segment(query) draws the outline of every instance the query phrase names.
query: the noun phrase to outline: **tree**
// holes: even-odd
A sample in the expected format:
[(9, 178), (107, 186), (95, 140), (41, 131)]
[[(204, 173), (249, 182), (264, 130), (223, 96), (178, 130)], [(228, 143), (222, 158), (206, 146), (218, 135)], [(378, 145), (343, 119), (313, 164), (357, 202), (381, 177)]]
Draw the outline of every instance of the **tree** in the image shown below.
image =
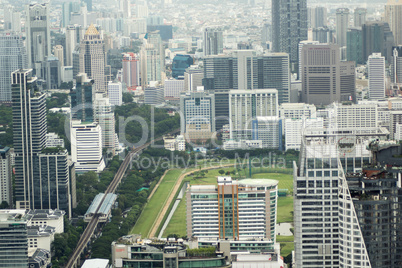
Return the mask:
[(133, 97), (131, 93), (125, 92), (124, 94), (123, 92), (123, 96), (122, 99), (124, 103), (129, 103), (133, 102)]
[(226, 172), (222, 169), (217, 172), (220, 172), (218, 173), (222, 175)]

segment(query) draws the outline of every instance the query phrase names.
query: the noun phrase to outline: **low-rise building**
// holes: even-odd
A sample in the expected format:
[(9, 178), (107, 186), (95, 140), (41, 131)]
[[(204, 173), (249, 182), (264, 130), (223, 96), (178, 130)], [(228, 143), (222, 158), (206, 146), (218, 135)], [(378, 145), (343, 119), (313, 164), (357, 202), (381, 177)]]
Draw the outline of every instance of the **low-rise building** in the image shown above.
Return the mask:
[(175, 137), (173, 136), (165, 136), (163, 137), (164, 143), (164, 147), (166, 150), (175, 151), (185, 151), (185, 140), (183, 135), (179, 135)]

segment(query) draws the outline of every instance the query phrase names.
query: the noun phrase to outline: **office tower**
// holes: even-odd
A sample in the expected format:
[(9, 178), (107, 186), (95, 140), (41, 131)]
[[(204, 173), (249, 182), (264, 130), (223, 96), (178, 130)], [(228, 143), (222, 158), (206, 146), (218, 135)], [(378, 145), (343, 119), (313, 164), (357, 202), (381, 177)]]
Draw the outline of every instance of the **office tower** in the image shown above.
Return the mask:
[(173, 58), (172, 67), (172, 76), (173, 78), (177, 78), (180, 76), (184, 76), (184, 73), (186, 69), (192, 65), (193, 65), (194, 61), (192, 57), (193, 56), (187, 55), (175, 54), (177, 55)]
[(94, 84), (93, 86), (95, 91), (105, 93), (107, 89), (107, 81), (109, 81), (108, 76), (109, 75), (106, 71), (108, 66), (106, 66), (106, 54), (104, 42), (100, 35), (100, 34), (93, 24), (91, 24), (86, 31), (83, 39), (80, 44), (79, 61), (79, 69), (81, 73), (86, 73), (89, 78), (94, 80)]
[(204, 70), (198, 66), (197, 65), (193, 65), (186, 69), (185, 73), (184, 74), (184, 91), (188, 92), (189, 91), (196, 91), (198, 86), (202, 86), (202, 81), (204, 77)]
[(105, 164), (102, 155), (102, 131), (100, 126), (97, 122), (91, 123), (81, 123), (78, 119), (78, 121), (73, 120), (71, 126), (71, 152), (72, 160), (75, 164), (75, 169), (77, 173), (84, 173), (89, 171), (100, 172), (105, 168)]
[(271, 35), (272, 29), (272, 25), (268, 23), (265, 23), (263, 26), (261, 34), (261, 42), (264, 43), (265, 43), (272, 40)]
[(364, 64), (363, 57), (363, 47), (362, 32), (361, 27), (356, 27), (358, 28), (349, 28), (347, 32), (347, 36), (346, 57), (348, 61), (353, 61), (357, 64)]
[(57, 57), (51, 56), (49, 56), (45, 58), (45, 59), (41, 64), (41, 69), (37, 69), (36, 73), (46, 81), (46, 85), (45, 83), (47, 89), (57, 89), (60, 87), (61, 81), (61, 63)]
[(388, 23), (391, 30), (393, 34), (395, 41), (395, 45), (402, 45), (402, 30), (400, 26), (402, 23), (402, 2), (401, 2), (397, 0), (388, 0), (386, 5), (385, 6), (385, 21)]
[(347, 42), (346, 41), (347, 30), (349, 25), (349, 9), (345, 8), (340, 8), (336, 10), (336, 43), (341, 47), (342, 47), (346, 46)]
[(363, 8), (355, 8), (354, 13), (354, 27), (362, 27), (363, 23), (364, 25), (366, 21), (366, 17), (367, 9)]
[(232, 181), (231, 177), (218, 177), (217, 182), (217, 186), (207, 185), (194, 185), (190, 186), (186, 193), (187, 201), (187, 236), (210, 240), (224, 239), (233, 240), (245, 240), (254, 238), (265, 239), (276, 241), (275, 231), (278, 187), (278, 181), (265, 179), (247, 179), (236, 181)]
[(63, 27), (67, 27), (70, 23), (71, 17), (71, 13), (76, 13), (80, 12), (80, 2), (66, 2), (62, 3), (62, 24), (61, 26)]
[(88, 11), (90, 12), (93, 11), (92, 4), (92, 0), (83, 0), (83, 3), (85, 3)]
[(12, 196), (13, 198), (12, 185), (12, 175), (11, 156), (10, 149), (11, 148), (7, 147), (0, 146), (0, 203), (5, 201), (11, 208), (13, 205), (13, 201)]
[(164, 101), (164, 87), (160, 85), (151, 85), (153, 86), (146, 87), (144, 90), (144, 103), (150, 105), (158, 105), (163, 103)]
[(313, 18), (311, 27), (314, 28), (324, 27), (327, 26), (327, 8), (325, 7), (315, 7), (314, 10), (313, 14)]
[(284, 133), (285, 139), (285, 151), (290, 150), (290, 149), (300, 151), (302, 137), (303, 133), (303, 129), (308, 128), (316, 128), (320, 129), (323, 128), (323, 118), (305, 118), (301, 119), (293, 118), (287, 118), (284, 120), (282, 120), (285, 131)]
[(7, 5), (3, 8), (4, 20), (4, 30), (8, 30), (12, 29), (12, 23), (13, 19), (12, 15), (14, 10), (13, 11), (13, 6), (9, 5)]
[(230, 134), (230, 139), (241, 140), (252, 140), (252, 121), (260, 117), (273, 117), (278, 116), (278, 91), (275, 89), (257, 89), (253, 90), (231, 90), (229, 93)]
[(137, 86), (140, 86), (140, 71), (139, 60), (136, 54), (130, 52), (123, 55), (123, 60), (122, 64), (123, 72), (123, 81), (128, 89), (131, 90), (135, 90)]
[(353, 62), (340, 61), (339, 55), (340, 51), (338, 45), (331, 45), (320, 44), (316, 45), (304, 45), (302, 49), (302, 91), (301, 96), (302, 102), (318, 105), (326, 105), (336, 101), (340, 102), (343, 101), (356, 101), (355, 82), (355, 63)]
[(215, 104), (214, 95), (203, 91), (196, 92), (190, 92), (182, 93), (180, 97), (180, 110), (182, 114), (181, 127), (181, 135), (185, 136), (186, 140), (198, 141), (212, 139), (213, 137), (212, 135), (215, 130)]
[(114, 156), (115, 150), (115, 120), (113, 111), (112, 106), (109, 101), (109, 98), (104, 96), (104, 94), (100, 93), (96, 93), (95, 96), (93, 105), (94, 111), (94, 121), (100, 125), (102, 132), (102, 147), (105, 148)]
[(170, 80), (165, 80), (164, 85), (164, 96), (165, 100), (179, 100), (180, 98), (180, 94), (185, 91), (184, 88), (185, 81), (183, 79), (179, 80), (173, 79), (168, 79)]
[(363, 61), (366, 62), (369, 56), (373, 53), (381, 53), (385, 58), (387, 62), (390, 62), (392, 57), (392, 48), (395, 43), (393, 34), (390, 29), (388, 22), (374, 21), (372, 22), (367, 22), (362, 26), (363, 54)]
[(0, 35), (0, 101), (11, 101), (11, 73), (16, 70), (27, 67), (27, 57), (26, 50), (24, 45), (22, 36), (11, 33), (9, 34), (4, 34)]
[(209, 28), (205, 28), (203, 31), (203, 55), (205, 56), (222, 54), (223, 52), (223, 34), (221, 30)]
[(94, 81), (87, 78), (87, 76), (85, 73), (81, 73), (76, 76), (76, 84), (75, 88), (71, 89), (70, 93), (71, 99), (71, 120), (80, 120), (83, 122), (93, 122), (94, 118), (93, 111), (93, 98), (94, 92), (93, 85)]
[(307, 0), (297, 0), (293, 1), (285, 0), (272, 1), (272, 30), (273, 52), (285, 52), (289, 54), (289, 59), (292, 64), (297, 64), (298, 60), (298, 43), (303, 40), (307, 40)]
[(321, 27), (319, 28), (314, 28), (313, 31), (313, 41), (317, 41), (320, 43), (334, 43), (333, 37), (335, 33), (335, 31), (326, 27)]
[(369, 82), (368, 80), (369, 94), (369, 98), (372, 100), (379, 100), (385, 98), (385, 81), (386, 77), (385, 72), (385, 58), (379, 53), (374, 53), (368, 57), (367, 63)]
[[(68, 25), (66, 28), (66, 32), (65, 59), (65, 65), (68, 66), (73, 66), (73, 52), (77, 46), (79, 47), (80, 42), (83, 38), (84, 32), (83, 34), (83, 29), (81, 26), (77, 25)], [(79, 65), (76, 66), (79, 67)]]
[(33, 208), (35, 203), (40, 199), (38, 155), (45, 146), (46, 140), (47, 123), (46, 118), (46, 94), (39, 92), (36, 83), (36, 77), (32, 77), (32, 69), (20, 69), (12, 73), (12, 90), (14, 141), (15, 163), (15, 195), (17, 208)]
[(53, 47), (53, 53), (56, 58), (58, 58), (59, 61), (62, 68), (64, 65), (64, 53), (63, 46), (61, 45), (57, 45)]
[(371, 156), (370, 152), (366, 149), (369, 141), (381, 137), (385, 138), (387, 134), (380, 129), (366, 129), (360, 130), (356, 128), (352, 130), (345, 128), (343, 132), (335, 130), (327, 129), (325, 134), (319, 134), (315, 129), (305, 129), (300, 154), (299, 167), (294, 161), (294, 175), (295, 195), (294, 200), (295, 254), (294, 261), (298, 267), (372, 267), (366, 264), (368, 260), (365, 245), (362, 241), (362, 231), (358, 224), (355, 214), (364, 215), (362, 211), (355, 211), (355, 207), (350, 202), (352, 198), (346, 196), (343, 177), (344, 172), (359, 174), (364, 166), (370, 162)]
[(28, 267), (28, 242), (27, 223), (28, 219), (24, 211), (14, 211), (0, 211), (0, 267)]
[(398, 47), (393, 47), (393, 57), (391, 63), (391, 83), (393, 83), (395, 85), (400, 85), (398, 84), (402, 83), (402, 46), (396, 46)]
[(161, 82), (164, 72), (164, 67), (165, 55), (160, 36), (158, 32), (153, 32), (151, 33), (147, 33), (146, 37), (146, 41), (143, 45), (141, 49), (141, 58), (140, 56), (141, 64), (141, 85), (144, 87), (148, 86), (149, 82), (153, 81), (157, 81)]
[(301, 80), (302, 69), (302, 65), (301, 60), (302, 59), (301, 55), (303, 46), (309, 44), (318, 44), (321, 42), (317, 41), (313, 41), (305, 40), (303, 41), (301, 41), (298, 45), (298, 60), (299, 58), (298, 67), (299, 65), (298, 72), (298, 80)]
[(49, 4), (45, 3), (46, 4), (33, 4), (27, 5), (26, 10), (27, 17), (25, 29), (27, 41), (26, 39), (28, 59), (28, 67), (36, 69), (41, 68), (37, 65), (44, 61), (46, 57), (51, 55), (50, 23), (49, 8)]
[(115, 105), (119, 106), (122, 105), (122, 83), (118, 81), (114, 82), (110, 81), (108, 83), (108, 95), (110, 102), (111, 105)]
[(120, 10), (123, 14), (123, 18), (130, 18), (131, 16), (131, 5), (130, 0), (119, 0), (119, 4)]
[(39, 154), (40, 184), (40, 198), (35, 199), (35, 208), (40, 209), (58, 209), (66, 211), (66, 213), (71, 213), (70, 186), (69, 180), (70, 176), (68, 162), (67, 164), (68, 153), (66, 149), (59, 147), (50, 147), (45, 149)]

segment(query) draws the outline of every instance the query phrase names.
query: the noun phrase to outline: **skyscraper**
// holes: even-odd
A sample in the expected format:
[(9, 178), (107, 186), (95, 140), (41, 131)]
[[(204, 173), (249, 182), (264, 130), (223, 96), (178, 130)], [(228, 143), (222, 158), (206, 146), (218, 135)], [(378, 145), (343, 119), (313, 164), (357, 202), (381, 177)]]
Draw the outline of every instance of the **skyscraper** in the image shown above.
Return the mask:
[(24, 46), (22, 36), (11, 33), (0, 35), (0, 101), (11, 101), (11, 73), (16, 70), (23, 68), (27, 68), (27, 57), (26, 50)]
[(357, 27), (361, 27), (366, 21), (366, 17), (367, 9), (363, 8), (356, 8), (354, 11), (354, 26)]
[(63, 46), (61, 45), (57, 45), (53, 47), (53, 52), (55, 57), (58, 58), (59, 61), (62, 68), (64, 65), (64, 53)]
[(7, 147), (0, 146), (0, 202), (6, 201), (11, 207), (13, 203), (12, 200), (13, 195), (12, 188), (12, 175), (11, 156), (10, 149), (11, 148)]
[(107, 149), (114, 157), (115, 149), (115, 120), (113, 110), (108, 97), (101, 93), (96, 93), (95, 96), (93, 105), (94, 111), (94, 121), (98, 123), (101, 127), (102, 133), (102, 147)]
[(140, 56), (141, 64), (141, 85), (144, 87), (148, 86), (149, 82), (153, 81), (157, 81), (161, 82), (164, 77), (165, 57), (164, 50), (162, 44), (161, 38), (158, 32), (147, 33), (145, 42), (141, 49), (141, 58)]
[(215, 29), (209, 28), (205, 28), (203, 32), (203, 52), (204, 56), (215, 55), (222, 54), (223, 52), (223, 35), (222, 31)]
[(395, 39), (395, 44), (398, 45), (402, 45), (402, 29), (400, 26), (402, 23), (402, 2), (397, 0), (388, 0), (386, 5), (385, 6), (385, 19), (387, 23), (388, 23), (393, 34)]
[(96, 92), (101, 92), (105, 93), (107, 89), (107, 84), (110, 69), (106, 69), (110, 66), (106, 66), (106, 54), (104, 42), (100, 35), (100, 34), (93, 24), (91, 24), (86, 31), (83, 39), (80, 44), (79, 60), (80, 72), (82, 73), (86, 73), (89, 78), (94, 80), (94, 84), (93, 87)]
[(71, 89), (70, 93), (71, 99), (71, 120), (80, 120), (83, 122), (93, 122), (94, 118), (93, 111), (93, 100), (94, 92), (93, 85), (94, 81), (87, 78), (87, 76), (85, 73), (81, 73), (76, 76), (76, 84), (75, 88)]
[(304, 45), (302, 49), (302, 91), (301, 96), (302, 102), (318, 105), (326, 105), (336, 101), (356, 101), (355, 84), (355, 62), (350, 62), (340, 61), (339, 52), (340, 54), (339, 46), (337, 45), (315, 44), (317, 45)]
[(26, 24), (26, 30), (27, 41), (28, 67), (35, 69), (40, 69), (40, 62), (44, 61), (46, 57), (51, 55), (50, 25), (49, 4), (45, 3), (43, 4), (33, 4), (27, 5), (26, 10), (27, 17)]
[(369, 56), (373, 53), (381, 53), (389, 63), (391, 61), (392, 55), (392, 48), (395, 44), (394, 36), (390, 29), (388, 22), (376, 21), (370, 21), (363, 24), (362, 29), (362, 34), (363, 62), (366, 62)]
[(300, 41), (308, 39), (307, 34), (307, 0), (272, 0), (272, 30), (273, 52), (285, 52), (289, 54), (290, 62), (297, 65), (298, 59), (298, 45)]
[(393, 48), (393, 57), (391, 63), (391, 83), (396, 84), (401, 84), (402, 82), (402, 46), (398, 46)]
[(327, 8), (325, 7), (315, 7), (314, 10), (314, 14), (313, 12), (314, 19), (312, 24), (312, 28), (316, 28), (323, 27), (327, 26)]
[(136, 54), (135, 54), (131, 52), (123, 55), (122, 67), (123, 69), (123, 81), (126, 85), (127, 89), (132, 90), (136, 89), (137, 86), (140, 86), (140, 71), (139, 60)]
[(47, 123), (46, 118), (46, 95), (38, 91), (36, 84), (36, 77), (32, 77), (32, 69), (20, 69), (12, 73), (12, 90), (14, 141), (15, 159), (15, 195), (17, 208), (33, 208), (40, 198), (39, 171), (38, 155), (45, 146), (46, 140)]
[(336, 11), (336, 42), (341, 48), (345, 46), (346, 46), (347, 42), (346, 39), (348, 26), (349, 24), (349, 9), (347, 8), (338, 8)]
[[(84, 32), (83, 34), (83, 29), (81, 26), (77, 25), (68, 25), (66, 28), (66, 35), (65, 56), (65, 65), (68, 66), (73, 66), (73, 52), (77, 46), (79, 46), (80, 42), (83, 38)], [(77, 66), (79, 70), (79, 68), (78, 64)]]
[(363, 47), (362, 32), (361, 27), (357, 27), (353, 28), (349, 28), (347, 32), (347, 42), (346, 55), (346, 59), (349, 61), (353, 61), (357, 64), (364, 64), (363, 57)]
[(369, 56), (367, 63), (368, 73), (369, 79), (368, 83), (369, 91), (369, 98), (373, 100), (385, 99), (385, 82), (386, 78), (385, 69), (385, 58), (379, 53), (374, 53)]
[(122, 105), (122, 83), (118, 81), (112, 82), (113, 81), (109, 81), (108, 84), (108, 95), (110, 102), (111, 105), (118, 105), (116, 106)]
[(187, 68), (191, 66), (194, 62), (193, 58), (189, 55), (184, 55), (178, 54), (173, 58), (172, 67), (172, 76), (173, 78), (177, 78), (180, 76), (184, 76), (184, 73)]

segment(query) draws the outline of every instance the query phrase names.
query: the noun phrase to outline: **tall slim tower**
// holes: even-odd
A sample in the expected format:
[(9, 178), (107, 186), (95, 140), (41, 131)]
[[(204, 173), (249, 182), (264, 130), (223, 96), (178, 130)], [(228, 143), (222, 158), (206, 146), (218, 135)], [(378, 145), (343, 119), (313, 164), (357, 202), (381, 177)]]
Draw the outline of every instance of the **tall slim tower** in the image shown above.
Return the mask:
[(223, 35), (222, 31), (216, 29), (206, 28), (205, 28), (203, 32), (203, 50), (204, 56), (222, 54), (223, 52)]
[(127, 53), (123, 55), (122, 68), (123, 66), (123, 82), (126, 84), (127, 88), (132, 90), (136, 88), (138, 86), (140, 86), (140, 70), (138, 57), (133, 53)]
[(94, 94), (93, 89), (93, 80), (88, 79), (86, 73), (81, 73), (76, 76), (76, 84), (75, 88), (71, 89), (70, 95), (71, 97), (71, 120), (80, 120), (83, 122), (93, 122), (94, 118), (93, 111), (93, 98)]
[(402, 45), (402, 27), (400, 27), (402, 24), (402, 2), (397, 0), (388, 0), (387, 4), (385, 6), (385, 19), (388, 23), (394, 36), (396, 45)]
[(349, 20), (349, 9), (347, 8), (340, 8), (336, 10), (336, 41), (339, 46), (342, 47), (346, 46), (347, 42), (346, 37), (347, 39), (347, 32)]
[(7, 147), (0, 146), (0, 202), (6, 201), (10, 206), (11, 208), (13, 203), (12, 200), (12, 175), (11, 156), (10, 149), (11, 148)]
[(49, 10), (49, 5), (46, 3), (42, 4), (31, 4), (26, 7), (27, 20), (26, 21), (26, 30), (27, 41), (26, 39), (28, 58), (28, 62), (29, 68), (33, 68), (36, 69), (40, 68), (39, 63), (45, 61), (46, 57), (51, 55), (50, 23)]
[(369, 87), (369, 98), (373, 100), (385, 99), (385, 81), (386, 77), (385, 72), (385, 57), (381, 56), (381, 53), (374, 53), (369, 56), (367, 63), (369, 79), (368, 85)]
[(159, 34), (156, 30), (155, 32), (147, 33), (146, 38), (146, 43), (142, 46), (141, 51), (141, 86), (146, 87), (150, 81), (162, 81), (162, 76), (164, 69), (164, 52), (161, 39)]
[(89, 78), (94, 80), (94, 88), (96, 92), (101, 92), (105, 93), (107, 90), (107, 83), (108, 79), (105, 73), (106, 63), (106, 55), (104, 42), (100, 35), (100, 34), (93, 24), (91, 24), (86, 31), (83, 39), (80, 44), (79, 60), (80, 72), (82, 73), (86, 73)]
[(285, 52), (289, 54), (290, 62), (296, 65), (295, 68), (297, 67), (298, 57), (298, 45), (300, 41), (308, 39), (307, 32), (307, 0), (272, 0), (272, 30), (273, 52)]
[(27, 57), (26, 50), (24, 46), (22, 36), (10, 33), (0, 35), (0, 101), (11, 101), (11, 73), (16, 70), (23, 68), (27, 68)]
[(354, 26), (356, 27), (360, 27), (365, 23), (366, 19), (367, 9), (363, 8), (356, 8), (354, 11)]
[(38, 156), (45, 146), (46, 140), (47, 123), (46, 118), (46, 95), (38, 91), (36, 84), (36, 77), (32, 77), (32, 69), (20, 69), (12, 73), (12, 94), (13, 116), (15, 163), (15, 196), (17, 208), (33, 208), (36, 203), (40, 200), (40, 190), (38, 181), (40, 181)]

